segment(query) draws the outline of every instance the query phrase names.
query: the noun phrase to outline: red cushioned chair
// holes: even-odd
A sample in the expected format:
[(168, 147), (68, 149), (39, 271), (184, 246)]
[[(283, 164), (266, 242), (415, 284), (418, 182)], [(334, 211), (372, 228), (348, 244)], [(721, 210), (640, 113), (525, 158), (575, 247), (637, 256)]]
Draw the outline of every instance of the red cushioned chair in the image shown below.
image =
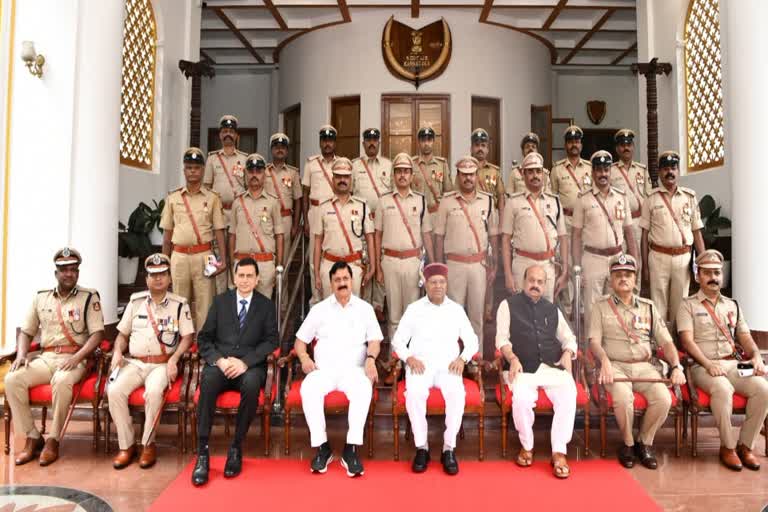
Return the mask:
[[(267, 356), (267, 374), (264, 388), (260, 390), (258, 407), (256, 412), (262, 416), (262, 430), (265, 442), (263, 455), (268, 456), (270, 447), (270, 419), (273, 405), (277, 391), (275, 366), (280, 353), (279, 348)], [(200, 393), (200, 383), (202, 372), (202, 367), (205, 363), (196, 352), (192, 356), (193, 375), (191, 380), (192, 384), (189, 391), (191, 399), (187, 402), (190, 419), (193, 451), (197, 449), (197, 409)], [(222, 393), (217, 397), (215, 415), (223, 415), (225, 419), (225, 434), (229, 436), (231, 422), (237, 414), (240, 401), (240, 392), (231, 390)]]
[[(177, 446), (180, 453), (187, 453), (186, 427), (188, 392), (191, 383), (193, 353), (196, 353), (196, 345), (193, 344), (189, 351), (183, 355), (178, 364), (178, 375), (166, 397), (162, 412), (177, 413), (178, 436), (182, 441)], [(129, 395), (128, 402), (132, 417), (134, 412), (145, 415), (145, 403), (144, 396), (145, 388), (142, 384)], [(105, 411), (104, 419), (105, 445), (105, 453), (109, 453), (111, 423), (111, 417), (108, 406), (108, 395), (104, 393), (102, 406)], [(105, 353), (103, 359), (104, 368), (107, 373), (111, 362), (112, 353)], [(143, 421), (142, 424), (142, 436), (143, 434)]]
[[(511, 415), (513, 395), (510, 388), (504, 383), (503, 372), (503, 361), (501, 352), (496, 350), (494, 363), (489, 365), (489, 369), (498, 371), (499, 382), (495, 387), (496, 401), (501, 410), (501, 434), (502, 456), (506, 457), (507, 449), (508, 427)], [(580, 368), (574, 379), (576, 383), (577, 393), (576, 399), (577, 411), (581, 411), (584, 416), (585, 453), (589, 455), (590, 449), (590, 392), (583, 361), (583, 357), (580, 352), (577, 357), (582, 364), (574, 365), (574, 373), (576, 365)], [(544, 391), (540, 387), (534, 411), (537, 414), (554, 415), (554, 406)]]
[[(73, 386), (73, 398), (77, 396), (74, 405), (81, 404), (90, 404), (92, 412), (92, 442), (94, 451), (98, 446), (98, 434), (100, 429), (99, 404), (103, 393), (106, 380), (101, 355), (103, 351), (108, 351), (111, 345), (110, 341), (104, 340), (86, 360), (86, 366), (87, 370), (80, 382)], [(42, 425), (41, 433), (45, 433), (46, 424), (47, 408), (52, 406), (52, 390), (50, 384), (43, 384), (29, 388), (29, 403), (31, 407), (41, 407)], [(4, 406), (4, 428), (5, 440), (4, 453), (9, 454), (10, 446), (12, 418), (12, 412), (5, 397)], [(16, 355), (16, 350), (0, 357), (0, 364), (14, 360)], [(29, 349), (29, 355), (40, 350), (40, 345), (38, 341), (33, 341)]]
[[(288, 455), (290, 451), (291, 416), (294, 411), (303, 411), (300, 390), (303, 378), (296, 378), (303, 373), (300, 363), (294, 349), (287, 356), (280, 359), (279, 364), (280, 368), (287, 366), (284, 408), (285, 415), (284, 426), (284, 454)], [(333, 391), (325, 396), (324, 407), (326, 415), (331, 414), (338, 415), (348, 413), (349, 401), (346, 395), (340, 391)], [(378, 399), (378, 391), (374, 386), (367, 421), (367, 433), (368, 455), (370, 459), (374, 454), (373, 439), (375, 405)], [(313, 341), (308, 348), (311, 353), (317, 340)]]
[[(686, 355), (684, 362), (687, 383), (682, 389), (682, 395), (684, 400), (688, 405), (688, 409), (691, 415), (691, 453), (693, 457), (697, 457), (698, 425), (698, 420), (701, 415), (711, 415), (711, 396), (701, 388), (694, 385), (693, 382), (691, 368), (695, 363), (693, 359)], [(732, 414), (746, 415), (747, 397), (737, 393), (733, 393)], [(762, 434), (766, 442), (765, 447), (765, 455), (768, 456), (768, 418), (766, 418)]]
[[(476, 415), (478, 419), (479, 448), (478, 457), (481, 462), (484, 458), (484, 414), (485, 394), (482, 377), (480, 352), (465, 366), (463, 381), (466, 395), (464, 414)], [(407, 414), (405, 398), (406, 385), (403, 368), (404, 362), (399, 359), (396, 353), (392, 351), (392, 358), (391, 362), (393, 375), (392, 384), (392, 407), (394, 446), (394, 460), (399, 461), (399, 414)], [(430, 389), (427, 401), (427, 415), (445, 415), (445, 402), (441, 392), (438, 388), (434, 387)], [(460, 432), (460, 437), (464, 439), (463, 426)], [(410, 437), (406, 429), (406, 440)]]

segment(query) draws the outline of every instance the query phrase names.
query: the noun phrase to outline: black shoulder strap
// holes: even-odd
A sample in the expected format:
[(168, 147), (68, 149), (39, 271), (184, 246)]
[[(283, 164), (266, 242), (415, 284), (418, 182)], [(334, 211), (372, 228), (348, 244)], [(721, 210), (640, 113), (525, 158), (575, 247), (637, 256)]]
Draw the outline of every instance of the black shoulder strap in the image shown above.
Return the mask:
[(732, 299), (734, 303), (736, 306), (737, 312), (735, 325), (733, 326), (733, 330), (732, 335), (734, 340), (736, 340), (736, 333), (738, 325), (740, 318), (740, 308), (738, 302), (734, 299)]
[(420, 215), (420, 225), (423, 225), (423, 220), (426, 210), (426, 196), (422, 194), (422, 209)]
[(86, 330), (90, 335), (90, 332), (88, 324), (88, 310), (89, 304), (93, 294), (92, 292), (88, 292), (88, 296), (87, 296), (83, 313), (85, 317)]

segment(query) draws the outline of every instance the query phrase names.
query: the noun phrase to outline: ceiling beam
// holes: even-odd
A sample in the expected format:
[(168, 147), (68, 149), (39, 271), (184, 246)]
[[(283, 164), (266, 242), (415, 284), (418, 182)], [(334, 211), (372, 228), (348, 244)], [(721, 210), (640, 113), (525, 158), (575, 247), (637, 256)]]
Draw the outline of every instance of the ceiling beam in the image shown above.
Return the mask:
[(350, 11), (349, 13), (349, 8), (347, 5), (346, 0), (337, 0), (339, 9), (341, 13), (342, 17), (345, 22), (350, 22), (351, 20)]
[(271, 0), (263, 0), (264, 5), (266, 6), (279, 26), (281, 30), (286, 30), (288, 27), (285, 21), (280, 13)]
[(216, 62), (213, 58), (202, 49), (200, 51), (200, 55), (211, 64), (216, 64)]
[(630, 54), (637, 49), (637, 41), (630, 46), (630, 47), (625, 50), (612, 61), (611, 62), (612, 66), (617, 64), (626, 57)]
[(411, 17), (414, 18), (419, 18), (420, 1), (418, 0), (411, 0)]
[(559, 0), (558, 4), (553, 8), (549, 16), (545, 22), (542, 27), (543, 30), (548, 30), (552, 25), (555, 21), (566, 5), (568, 0)]
[(211, 9), (232, 32), (235, 36), (260, 64), (264, 64), (265, 62), (261, 56), (255, 49), (248, 40), (233, 23), (227, 15), (223, 11), (221, 8), (212, 7)]
[(612, 8), (607, 10), (594, 26), (588, 31), (576, 45), (571, 52), (569, 52), (566, 56), (559, 64), (567, 64), (592, 37), (610, 18), (615, 12), (617, 10)]
[(494, 0), (485, 0), (483, 7), (481, 12), (479, 21), (482, 23), (486, 22), (490, 14), (491, 10), (493, 6)]

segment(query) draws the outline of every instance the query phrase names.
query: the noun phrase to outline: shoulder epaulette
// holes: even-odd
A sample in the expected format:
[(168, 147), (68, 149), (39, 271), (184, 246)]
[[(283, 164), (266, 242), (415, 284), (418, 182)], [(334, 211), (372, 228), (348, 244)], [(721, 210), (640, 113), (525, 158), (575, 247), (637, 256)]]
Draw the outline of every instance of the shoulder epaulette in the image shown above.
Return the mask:
[(392, 195), (394, 191), (387, 191), (382, 194), (382, 198), (383, 196)]
[(662, 191), (661, 187), (656, 187), (651, 190), (650, 194), (654, 194), (659, 193)]
[(392, 164), (390, 159), (383, 156), (379, 156), (380, 160), (382, 160), (384, 162)]
[(589, 190), (582, 191), (578, 193), (577, 197), (581, 198), (582, 197), (593, 192), (593, 190), (591, 189), (587, 189)]
[(590, 167), (592, 166), (591, 162), (582, 158), (580, 159), (580, 163), (583, 163), (590, 166)]
[(489, 193), (485, 191), (481, 190), (478, 189), (477, 191), (479, 195), (490, 196), (488, 197), (493, 197), (493, 194)]
[(634, 162), (633, 160), (633, 164), (634, 164), (643, 169), (645, 169), (648, 167), (644, 164), (639, 162)]
[(525, 192), (523, 191), (518, 191), (520, 192), (516, 192), (510, 195), (510, 199), (513, 198), (521, 196), (524, 196)]
[(642, 303), (648, 304), (653, 306), (654, 304), (652, 300), (640, 296), (636, 296), (637, 300)]
[(367, 203), (364, 198), (360, 198), (362, 197), (352, 195), (351, 198), (361, 203)]
[(183, 304), (187, 303), (187, 299), (185, 297), (169, 292), (167, 292), (167, 297), (170, 299), (180, 303)]
[(247, 157), (249, 155), (243, 151), (242, 151), (238, 149), (236, 149), (236, 153), (237, 153), (243, 156)]
[(321, 205), (332, 202), (335, 198), (336, 200), (336, 196), (332, 196), (332, 197), (326, 199), (322, 201), (321, 201), (320, 205)]
[(692, 189), (685, 187), (679, 186), (678, 188), (683, 192), (691, 196), (695, 196), (696, 194), (696, 192)]
[(208, 153), (209, 156), (217, 154), (222, 150), (220, 149), (216, 150), (210, 151)]
[(556, 161), (554, 165), (565, 165), (567, 159), (561, 159), (561, 160)]
[(171, 190), (169, 190), (168, 195), (172, 194), (176, 192), (180, 192), (182, 191), (184, 187), (182, 186), (179, 187)]
[(44, 289), (46, 290), (41, 290), (37, 291), (37, 294), (48, 293), (53, 291), (53, 289)]
[[(555, 199), (559, 201), (559, 196), (556, 194), (551, 193), (549, 192), (543, 191), (542, 194), (546, 196), (548, 196)], [(519, 192), (522, 194), (525, 192)]]
[(499, 166), (498, 166), (490, 163), (486, 164), (491, 168), (497, 170), (499, 170)]
[(613, 191), (620, 194), (621, 195), (626, 195), (625, 191), (622, 190), (618, 188), (614, 187), (610, 187)]
[(433, 156), (433, 160), (434, 159), (438, 161), (447, 162), (446, 158), (438, 156)]
[(132, 302), (139, 299), (143, 299), (149, 296), (149, 291), (145, 290), (145, 291), (138, 292), (131, 294), (129, 301)]
[(454, 191), (450, 191), (446, 192), (443, 193), (443, 197), (452, 197), (456, 195), (457, 193), (455, 190)]
[(362, 159), (361, 157), (357, 157), (353, 159), (352, 158), (351, 162), (354, 163), (358, 161), (361, 161)]
[(286, 163), (284, 167), (288, 169), (293, 170), (298, 172), (298, 168), (294, 166), (287, 164)]
[(315, 155), (314, 155), (307, 158), (307, 162), (309, 162), (313, 160), (317, 160), (321, 158), (321, 155), (319, 154)]

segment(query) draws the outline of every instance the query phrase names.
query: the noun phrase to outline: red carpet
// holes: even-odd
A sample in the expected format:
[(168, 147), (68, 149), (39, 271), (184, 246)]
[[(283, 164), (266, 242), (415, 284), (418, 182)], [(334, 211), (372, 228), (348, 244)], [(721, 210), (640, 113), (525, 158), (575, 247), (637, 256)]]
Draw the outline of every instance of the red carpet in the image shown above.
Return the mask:
[(660, 509), (635, 479), (614, 460), (570, 461), (572, 476), (566, 481), (556, 480), (551, 474), (548, 461), (537, 461), (531, 468), (519, 468), (511, 461), (460, 461), (460, 474), (453, 477), (445, 475), (438, 461), (433, 460), (428, 471), (418, 476), (410, 472), (410, 462), (372, 461), (364, 459), (365, 476), (349, 479), (336, 458), (325, 475), (310, 474), (308, 460), (245, 459), (242, 474), (231, 481), (223, 478), (224, 457), (213, 457), (210, 482), (202, 488), (194, 488), (190, 481), (193, 463), (188, 466), (151, 506), (151, 512), (191, 511), (274, 510), (292, 511), (297, 510), (340, 512), (350, 511), (389, 512), (395, 509), (413, 511), (459, 511), (502, 509), (549, 511), (559, 510), (580, 511), (656, 511)]

